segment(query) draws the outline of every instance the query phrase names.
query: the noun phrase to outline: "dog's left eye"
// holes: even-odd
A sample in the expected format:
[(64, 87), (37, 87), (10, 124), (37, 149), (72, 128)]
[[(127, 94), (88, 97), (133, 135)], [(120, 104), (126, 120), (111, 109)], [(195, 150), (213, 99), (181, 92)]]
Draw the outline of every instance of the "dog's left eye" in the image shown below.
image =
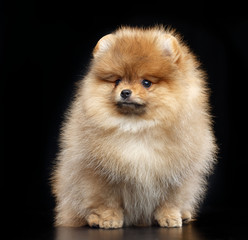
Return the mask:
[(145, 79), (142, 81), (142, 85), (146, 88), (147, 88), (151, 87), (152, 83), (151, 81)]

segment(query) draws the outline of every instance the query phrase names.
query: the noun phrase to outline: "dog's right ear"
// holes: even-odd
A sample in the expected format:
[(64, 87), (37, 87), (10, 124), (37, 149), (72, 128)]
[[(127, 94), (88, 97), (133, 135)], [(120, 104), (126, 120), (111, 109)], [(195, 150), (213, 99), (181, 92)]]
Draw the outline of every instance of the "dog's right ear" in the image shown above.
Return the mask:
[(93, 56), (95, 57), (109, 49), (109, 48), (113, 43), (114, 39), (114, 35), (113, 34), (110, 34), (106, 35), (99, 40), (93, 51)]

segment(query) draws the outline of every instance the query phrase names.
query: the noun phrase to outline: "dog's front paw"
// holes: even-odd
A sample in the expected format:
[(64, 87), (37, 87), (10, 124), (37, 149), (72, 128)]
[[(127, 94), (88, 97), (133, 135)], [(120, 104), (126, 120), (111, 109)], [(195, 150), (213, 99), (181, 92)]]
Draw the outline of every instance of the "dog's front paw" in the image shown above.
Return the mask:
[(97, 227), (107, 229), (112, 229), (121, 228), (123, 225), (123, 214), (120, 212), (116, 212), (112, 210), (108, 210), (100, 211), (98, 209), (97, 214), (95, 213), (90, 214), (87, 218), (88, 225), (91, 227)]
[(173, 208), (169, 209), (165, 208), (160, 208), (162, 209), (158, 209), (155, 213), (155, 219), (158, 223), (160, 227), (182, 227), (182, 220), (181, 215), (179, 210)]
[(123, 224), (123, 220), (115, 219), (107, 219), (109, 220), (105, 220), (101, 222), (100, 221), (99, 227), (102, 228), (107, 229), (111, 229), (122, 228)]
[(115, 217), (101, 218), (101, 217), (94, 214), (92, 214), (88, 216), (87, 221), (89, 226), (94, 228), (98, 228), (110, 229), (121, 228), (123, 225), (123, 220)]
[(190, 211), (185, 210), (184, 212), (183, 210), (181, 215), (183, 223), (186, 224), (192, 221), (194, 221), (194, 219), (192, 219), (192, 215)]
[(165, 217), (158, 219), (157, 220), (158, 223), (160, 227), (182, 227), (182, 221), (181, 217), (173, 217), (165, 216)]

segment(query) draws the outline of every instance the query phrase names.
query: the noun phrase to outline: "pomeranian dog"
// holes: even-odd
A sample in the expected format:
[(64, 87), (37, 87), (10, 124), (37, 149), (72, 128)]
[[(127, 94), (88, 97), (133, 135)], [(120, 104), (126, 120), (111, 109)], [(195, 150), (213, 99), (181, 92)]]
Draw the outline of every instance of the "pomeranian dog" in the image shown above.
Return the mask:
[(56, 226), (70, 226), (75, 227), (87, 225), (93, 227), (108, 228), (119, 228), (123, 226), (138, 225), (146, 226), (157, 224), (162, 227), (181, 227), (184, 222), (189, 222), (194, 218), (206, 188), (206, 178), (211, 171), (215, 162), (216, 148), (215, 139), (213, 133), (208, 98), (209, 92), (206, 84), (204, 72), (200, 68), (200, 64), (175, 31), (159, 27), (145, 29), (141, 28), (122, 27), (116, 31), (100, 39), (93, 51), (93, 56), (87, 75), (79, 82), (77, 92), (72, 104), (66, 115), (66, 119), (63, 125), (60, 140), (60, 148), (52, 178), (52, 184), (53, 192), (56, 198), (56, 213), (55, 222)]

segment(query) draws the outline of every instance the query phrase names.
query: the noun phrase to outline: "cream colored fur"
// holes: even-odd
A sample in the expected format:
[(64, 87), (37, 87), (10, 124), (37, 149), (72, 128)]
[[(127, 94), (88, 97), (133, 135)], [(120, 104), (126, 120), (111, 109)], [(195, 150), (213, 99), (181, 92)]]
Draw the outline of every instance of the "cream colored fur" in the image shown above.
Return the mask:
[[(158, 27), (149, 29), (122, 28), (100, 40), (95, 49), (89, 72), (80, 83), (74, 100), (68, 112), (61, 132), (60, 149), (52, 179), (53, 192), (56, 198), (56, 226), (82, 226), (86, 224), (103, 228), (118, 228), (124, 225), (150, 225), (156, 222), (162, 227), (181, 227), (183, 220), (190, 221), (195, 215), (198, 206), (204, 195), (206, 183), (206, 176), (211, 172), (215, 157), (216, 147), (211, 125), (211, 118), (209, 114), (208, 93), (203, 72), (199, 68), (199, 64), (194, 56), (175, 33)], [(128, 113), (120, 112), (115, 103), (120, 100), (120, 92), (124, 89), (132, 89), (132, 101), (144, 105), (145, 111), (141, 113), (128, 108)], [(152, 81), (152, 85), (148, 90), (141, 85), (142, 78)], [(115, 83), (116, 79), (121, 79), (120, 85)]]

